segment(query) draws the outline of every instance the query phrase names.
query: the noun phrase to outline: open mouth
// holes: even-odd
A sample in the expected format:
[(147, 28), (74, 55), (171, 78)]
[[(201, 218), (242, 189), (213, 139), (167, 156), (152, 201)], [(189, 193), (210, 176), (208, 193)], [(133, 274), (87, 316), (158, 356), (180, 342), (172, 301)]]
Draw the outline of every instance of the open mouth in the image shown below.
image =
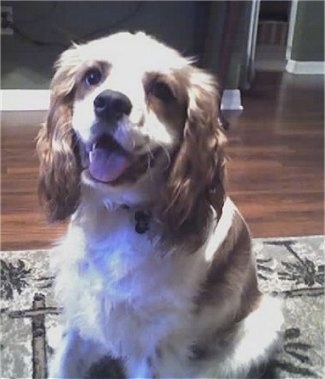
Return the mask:
[(153, 153), (146, 153), (139, 156), (134, 155), (126, 151), (111, 135), (102, 135), (93, 143), (89, 151), (89, 161), (88, 172), (92, 180), (112, 185), (119, 184), (127, 180), (134, 181), (146, 172), (150, 168), (153, 166), (156, 157), (160, 149), (156, 149)]

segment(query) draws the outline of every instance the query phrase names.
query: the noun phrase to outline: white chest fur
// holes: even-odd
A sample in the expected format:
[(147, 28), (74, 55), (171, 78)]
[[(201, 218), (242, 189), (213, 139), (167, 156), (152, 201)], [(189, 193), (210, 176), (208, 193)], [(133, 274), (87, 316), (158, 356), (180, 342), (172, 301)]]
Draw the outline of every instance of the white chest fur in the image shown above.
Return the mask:
[(187, 332), (192, 323), (191, 315), (193, 300), (206, 267), (203, 254), (189, 254), (184, 251), (165, 252), (160, 250), (159, 237), (151, 231), (155, 226), (151, 223), (148, 231), (142, 235), (135, 231), (134, 214), (124, 209), (109, 212), (105, 209), (97, 209), (96, 214), (89, 214), (81, 220), (76, 217), (70, 226), (66, 238), (60, 246), (56, 261), (58, 298), (65, 308), (66, 317), (70, 328), (78, 328), (84, 338), (90, 338), (99, 341), (115, 356), (149, 356), (165, 340), (179, 338), (184, 343), (183, 336), (193, 335)]

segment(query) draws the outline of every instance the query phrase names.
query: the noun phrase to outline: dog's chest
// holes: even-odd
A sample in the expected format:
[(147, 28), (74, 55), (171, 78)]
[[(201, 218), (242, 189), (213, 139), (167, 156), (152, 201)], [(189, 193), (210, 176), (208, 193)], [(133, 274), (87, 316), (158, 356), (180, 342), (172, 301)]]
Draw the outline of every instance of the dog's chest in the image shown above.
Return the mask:
[(84, 253), (82, 257), (76, 264), (74, 268), (79, 278), (77, 282), (79, 295), (73, 313), (79, 316), (73, 319), (79, 329), (89, 337), (99, 339), (110, 348), (116, 355), (127, 354), (135, 350), (153, 350), (159, 341), (170, 335), (181, 326), (185, 326), (191, 313), (192, 307), (192, 301), (198, 288), (202, 266), (197, 254), (189, 255), (181, 251), (171, 253), (160, 251), (159, 236), (153, 233), (155, 226), (150, 222), (147, 231), (139, 233), (136, 229), (136, 219), (126, 211), (115, 215), (114, 219), (106, 219), (96, 225), (96, 232), (83, 229)]

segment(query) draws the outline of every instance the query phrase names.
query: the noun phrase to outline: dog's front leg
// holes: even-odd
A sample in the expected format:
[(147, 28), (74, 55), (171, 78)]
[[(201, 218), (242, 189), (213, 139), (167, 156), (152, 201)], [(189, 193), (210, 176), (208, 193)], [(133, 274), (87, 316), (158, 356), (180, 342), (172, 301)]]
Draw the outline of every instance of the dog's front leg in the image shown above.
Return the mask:
[(76, 330), (71, 329), (64, 333), (60, 342), (50, 363), (49, 372), (49, 378), (82, 378), (83, 372), (82, 368), (83, 364), (80, 355), (80, 345), (82, 342), (80, 336)]
[(83, 339), (75, 329), (70, 329), (65, 333), (64, 333), (60, 343), (57, 348), (50, 364), (49, 374), (48, 378), (73, 379), (80, 379), (85, 377), (91, 365), (102, 358), (107, 353), (102, 346), (91, 341)]
[(144, 358), (140, 359), (133, 359), (127, 360), (127, 377), (131, 379), (144, 379), (144, 378), (148, 379), (159, 378), (158, 373), (156, 373), (154, 368), (152, 362), (151, 358)]

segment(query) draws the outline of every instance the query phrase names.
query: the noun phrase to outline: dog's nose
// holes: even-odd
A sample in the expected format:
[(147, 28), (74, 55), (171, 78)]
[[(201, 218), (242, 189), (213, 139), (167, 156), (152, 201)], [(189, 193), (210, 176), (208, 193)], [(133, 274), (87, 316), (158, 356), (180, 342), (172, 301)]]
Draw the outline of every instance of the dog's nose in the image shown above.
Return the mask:
[(124, 115), (130, 115), (132, 107), (132, 104), (130, 100), (127, 96), (120, 92), (111, 90), (105, 90), (96, 97), (94, 101), (94, 110), (96, 115), (99, 119), (108, 120), (116, 120), (120, 119)]

